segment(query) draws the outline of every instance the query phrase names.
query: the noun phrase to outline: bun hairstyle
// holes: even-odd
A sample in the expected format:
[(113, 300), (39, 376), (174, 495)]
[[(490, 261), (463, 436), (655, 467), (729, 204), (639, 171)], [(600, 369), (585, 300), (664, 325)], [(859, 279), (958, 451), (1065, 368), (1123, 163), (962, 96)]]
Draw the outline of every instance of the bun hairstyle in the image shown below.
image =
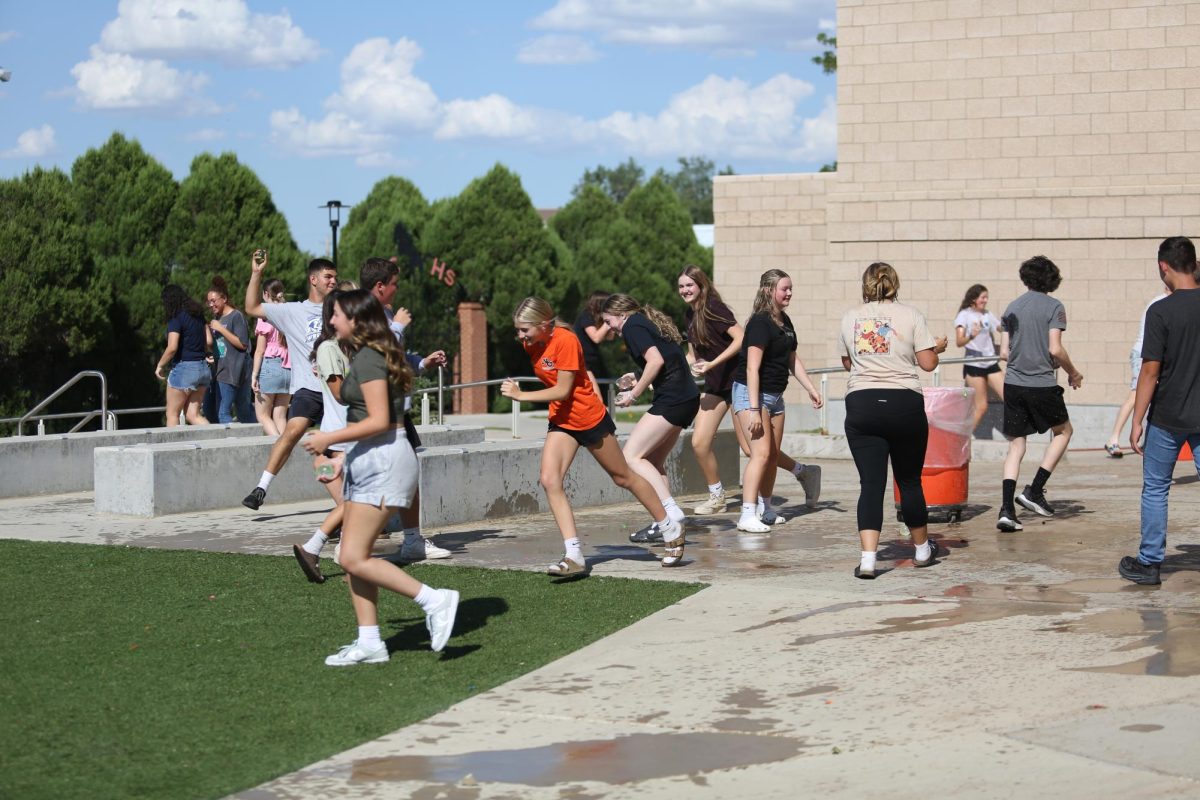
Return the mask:
[(639, 312), (646, 316), (656, 327), (660, 335), (672, 342), (683, 343), (683, 338), (673, 321), (664, 313), (648, 305), (644, 306), (630, 296), (622, 294), (612, 294), (602, 307), (602, 313), (630, 315)]
[(782, 310), (775, 300), (775, 291), (779, 283), (785, 278), (791, 279), (787, 273), (779, 269), (770, 269), (760, 275), (760, 282), (753, 304), (752, 314), (767, 312), (778, 326), (783, 327), (783, 319)]
[(214, 293), (223, 298), (227, 304), (230, 297), (228, 285), (223, 277), (219, 275), (214, 275), (211, 280), (210, 286), (207, 292)]
[(682, 277), (686, 276), (695, 283), (698, 289), (697, 299), (688, 332), (688, 339), (694, 343), (705, 347), (711, 344), (709, 324), (721, 322), (731, 323), (736, 321), (717, 315), (711, 308), (711, 303), (724, 302), (708, 276), (700, 267), (693, 265), (686, 265), (679, 275)]
[(524, 299), (519, 303), (513, 313), (513, 319), (514, 323), (537, 326), (550, 322), (556, 327), (570, 327), (557, 317), (551, 305), (544, 299), (532, 296)]
[(864, 302), (872, 302), (893, 301), (897, 299), (900, 286), (900, 280), (894, 268), (886, 262), (874, 262), (864, 272), (862, 282), (862, 294)]
[(389, 382), (406, 395), (411, 389), (413, 374), (389, 326), (383, 307), (374, 295), (361, 288), (340, 293), (335, 302), (352, 324), (352, 334), (348, 343), (350, 353), (356, 353), (364, 347), (369, 347), (379, 352), (385, 357)]

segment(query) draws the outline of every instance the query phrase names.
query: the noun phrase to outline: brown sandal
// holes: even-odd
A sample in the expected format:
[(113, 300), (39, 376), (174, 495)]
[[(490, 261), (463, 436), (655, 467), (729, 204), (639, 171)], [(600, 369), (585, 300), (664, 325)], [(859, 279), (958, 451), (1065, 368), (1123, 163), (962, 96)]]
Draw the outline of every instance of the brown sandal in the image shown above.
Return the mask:
[(683, 556), (685, 544), (685, 539), (682, 535), (671, 541), (664, 543), (665, 550), (661, 562), (661, 567), (675, 567), (681, 564)]
[(564, 555), (557, 564), (551, 566), (546, 570), (547, 574), (556, 577), (564, 577), (581, 574), (587, 572), (587, 568), (585, 564), (580, 564)]

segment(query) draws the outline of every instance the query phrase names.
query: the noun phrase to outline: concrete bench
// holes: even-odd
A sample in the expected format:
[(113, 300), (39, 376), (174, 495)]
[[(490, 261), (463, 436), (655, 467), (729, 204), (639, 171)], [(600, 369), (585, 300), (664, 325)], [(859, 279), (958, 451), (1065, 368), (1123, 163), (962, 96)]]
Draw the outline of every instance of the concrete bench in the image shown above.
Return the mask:
[(223, 425), (161, 427), (0, 438), (0, 498), (16, 497), (88, 491), (93, 488), (93, 451), (97, 448), (106, 447), (263, 436), (259, 424), (234, 423)]
[[(111, 447), (97, 447), (93, 454), (95, 506), (99, 512), (151, 517), (169, 514), (237, 507), (258, 481), (276, 438), (260, 435), (246, 438), (139, 444)], [(272, 484), (267, 497), (267, 503), (286, 503), (328, 498), (325, 487), (314, 479), (311, 456), (298, 446)], [(484, 442), (483, 427), (417, 426), (423, 441), (430, 446), (460, 446)]]
[[(217, 441), (177, 445), (151, 445), (96, 450), (96, 511), (146, 517), (236, 507), (258, 480), (269, 446), (256, 458), (247, 457), (247, 444)], [(455, 429), (431, 427), (418, 427), (426, 446), (420, 451), (422, 524), (430, 527), (549, 510), (538, 482), (542, 441), (483, 442), (483, 429)], [(565, 481), (572, 504), (581, 507), (627, 502), (632, 495), (617, 486), (586, 452), (579, 452)], [(296, 452), (272, 484), (266, 504), (314, 500), (328, 497), (323, 487), (314, 480), (309, 456)], [(685, 432), (668, 459), (667, 468), (673, 491), (682, 494), (705, 492), (707, 485), (690, 449), (690, 432)], [(720, 432), (714, 445), (719, 461), (732, 473), (737, 463), (737, 446), (732, 432)], [(464, 430), (476, 440), (447, 442), (438, 435), (464, 437)]]

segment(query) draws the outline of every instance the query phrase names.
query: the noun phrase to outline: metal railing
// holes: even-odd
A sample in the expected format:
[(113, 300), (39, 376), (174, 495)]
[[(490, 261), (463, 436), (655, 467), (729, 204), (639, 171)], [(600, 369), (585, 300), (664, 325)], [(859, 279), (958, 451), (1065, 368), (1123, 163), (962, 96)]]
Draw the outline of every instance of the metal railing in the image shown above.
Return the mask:
[[(107, 380), (104, 373), (96, 370), (82, 370), (21, 417), (4, 419), (0, 422), (17, 422), (17, 436), (23, 435), (23, 424), (32, 419), (38, 419), (38, 435), (44, 435), (45, 431), (44, 423), (46, 419), (65, 419), (81, 417), (80, 421), (70, 429), (71, 433), (76, 432), (98, 415), (101, 419), (101, 430), (116, 430), (116, 418), (108, 410)], [(39, 412), (82, 379), (91, 377), (97, 378), (101, 383), (100, 409), (72, 414), (38, 415)]]

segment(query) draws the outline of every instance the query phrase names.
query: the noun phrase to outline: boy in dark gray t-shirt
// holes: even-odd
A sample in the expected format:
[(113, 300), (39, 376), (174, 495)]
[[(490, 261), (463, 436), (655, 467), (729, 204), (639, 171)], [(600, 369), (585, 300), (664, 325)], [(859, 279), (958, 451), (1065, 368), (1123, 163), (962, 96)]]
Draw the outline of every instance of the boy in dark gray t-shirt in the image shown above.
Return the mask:
[(1056, 371), (1060, 366), (1067, 372), (1069, 386), (1080, 388), (1083, 376), (1074, 367), (1061, 341), (1061, 334), (1066, 328), (1066, 313), (1062, 303), (1048, 295), (1061, 284), (1061, 275), (1056, 265), (1045, 256), (1035, 256), (1020, 265), (1020, 278), (1029, 291), (1009, 304), (1002, 318), (1002, 339), (1001, 358), (1008, 362), (1005, 379), (1003, 432), (1010, 442), (1004, 465), (1001, 506), (997, 526), (1001, 531), (1014, 532), (1023, 528), (1015, 513), (1014, 494), (1021, 462), (1026, 451), (1026, 436), (1052, 430), (1052, 439), (1034, 479), (1015, 500), (1025, 508), (1043, 516), (1051, 516), (1055, 512), (1044, 496), (1044, 486), (1067, 449), (1072, 431), (1063, 396), (1063, 388), (1058, 385)]

